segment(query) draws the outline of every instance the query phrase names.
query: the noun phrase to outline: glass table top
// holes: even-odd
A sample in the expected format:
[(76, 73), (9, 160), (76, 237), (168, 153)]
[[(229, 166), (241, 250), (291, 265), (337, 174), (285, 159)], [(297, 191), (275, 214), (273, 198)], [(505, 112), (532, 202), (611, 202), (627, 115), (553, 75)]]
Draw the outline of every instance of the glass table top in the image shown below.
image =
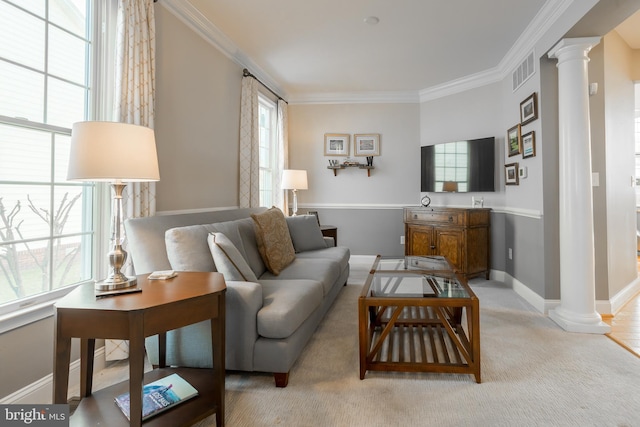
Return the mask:
[(462, 284), (456, 277), (450, 264), (446, 258), (440, 256), (426, 257), (408, 256), (393, 258), (379, 258), (371, 273), (368, 294), (373, 297), (410, 298), (418, 297), (425, 298), (471, 298), (471, 292), (467, 286)]

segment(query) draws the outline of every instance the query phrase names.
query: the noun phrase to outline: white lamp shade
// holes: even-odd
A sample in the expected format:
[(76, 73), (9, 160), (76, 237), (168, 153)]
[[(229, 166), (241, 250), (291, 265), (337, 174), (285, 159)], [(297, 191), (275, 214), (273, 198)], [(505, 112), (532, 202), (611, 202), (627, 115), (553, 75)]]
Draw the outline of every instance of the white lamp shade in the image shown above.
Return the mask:
[(304, 190), (308, 189), (307, 174), (307, 170), (283, 170), (282, 179), (282, 189), (300, 190)]
[(160, 180), (155, 140), (154, 131), (147, 127), (123, 123), (111, 122), (78, 122), (73, 125), (72, 130), (70, 155), (67, 179), (81, 181), (132, 182), (156, 181)]

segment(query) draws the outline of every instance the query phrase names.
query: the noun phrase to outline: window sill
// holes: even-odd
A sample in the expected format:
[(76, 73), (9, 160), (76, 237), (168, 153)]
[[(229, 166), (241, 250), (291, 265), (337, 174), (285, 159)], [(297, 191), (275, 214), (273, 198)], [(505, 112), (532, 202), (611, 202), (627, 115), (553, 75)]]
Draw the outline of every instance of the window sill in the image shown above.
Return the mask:
[(41, 302), (37, 302), (4, 314), (0, 315), (0, 334), (2, 334), (29, 324), (45, 319), (54, 315), (55, 311), (54, 306), (57, 301), (73, 290), (77, 286), (72, 286), (58, 290), (54, 295), (50, 295), (51, 298)]

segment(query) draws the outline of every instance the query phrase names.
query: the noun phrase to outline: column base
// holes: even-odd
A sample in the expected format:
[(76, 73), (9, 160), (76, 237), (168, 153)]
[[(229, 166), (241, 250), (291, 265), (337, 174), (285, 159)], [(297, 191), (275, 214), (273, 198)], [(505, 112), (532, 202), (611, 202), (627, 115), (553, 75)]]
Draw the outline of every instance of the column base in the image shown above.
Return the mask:
[(569, 332), (601, 334), (609, 333), (611, 329), (609, 325), (603, 322), (599, 314), (595, 312), (591, 315), (586, 315), (570, 312), (558, 306), (556, 309), (549, 311), (549, 317), (556, 323), (565, 330)]

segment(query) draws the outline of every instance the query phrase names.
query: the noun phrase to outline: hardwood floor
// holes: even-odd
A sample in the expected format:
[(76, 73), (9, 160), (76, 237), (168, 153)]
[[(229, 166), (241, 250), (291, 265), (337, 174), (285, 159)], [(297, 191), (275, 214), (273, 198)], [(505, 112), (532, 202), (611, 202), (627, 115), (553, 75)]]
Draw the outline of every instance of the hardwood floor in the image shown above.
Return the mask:
[[(634, 298), (625, 305), (615, 316), (602, 318), (607, 323), (611, 326), (611, 331), (607, 336), (631, 352), (640, 357), (640, 294), (637, 294)], [(639, 256), (638, 267), (640, 273), (640, 258)]]

